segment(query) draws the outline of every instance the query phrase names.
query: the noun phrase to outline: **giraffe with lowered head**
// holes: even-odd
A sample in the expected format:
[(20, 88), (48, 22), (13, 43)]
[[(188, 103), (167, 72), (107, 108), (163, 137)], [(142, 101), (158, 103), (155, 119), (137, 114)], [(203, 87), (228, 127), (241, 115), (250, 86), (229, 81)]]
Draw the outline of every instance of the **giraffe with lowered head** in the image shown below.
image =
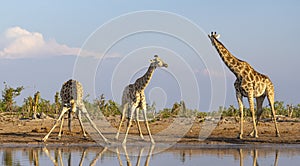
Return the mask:
[(123, 142), (123, 144), (126, 144), (126, 142), (129, 130), (132, 122), (133, 115), (135, 112), (136, 116), (136, 119), (139, 132), (141, 138), (144, 139), (139, 122), (138, 116), (139, 110), (140, 109), (144, 110), (143, 111), (144, 119), (149, 136), (152, 143), (153, 144), (155, 143), (150, 131), (146, 113), (146, 101), (144, 91), (151, 79), (155, 69), (158, 67), (168, 67), (168, 65), (161, 60), (157, 55), (155, 55), (153, 60), (150, 60), (150, 65), (146, 73), (141, 77), (136, 80), (134, 84), (130, 84), (126, 86), (123, 92), (122, 101), (122, 115), (117, 134), (116, 135), (116, 139), (118, 139), (121, 127), (126, 115), (126, 111), (130, 111), (130, 115), (128, 124)]
[[(274, 88), (273, 84), (268, 76), (262, 74), (256, 71), (246, 62), (239, 59), (232, 55), (218, 39), (220, 35), (212, 32), (208, 37), (209, 37), (211, 41), (213, 46), (215, 47), (221, 58), (225, 64), (236, 77), (236, 81), (235, 81), (234, 85), (236, 92), (236, 97), (239, 105), (240, 113), (240, 132), (238, 138), (243, 139), (243, 100), (242, 102), (243, 97), (247, 97), (252, 115), (253, 125), (253, 131), (249, 134), (257, 139), (258, 135), (257, 128), (258, 121), (263, 111), (261, 107), (266, 96), (268, 100), (271, 108), (271, 109), (276, 131), (276, 136), (280, 136), (277, 124), (275, 115), (274, 102)], [(257, 110), (257, 119), (255, 120), (254, 102), (254, 98), (256, 98)]]
[(96, 125), (91, 119), (84, 105), (83, 100), (83, 89), (81, 84), (79, 81), (70, 79), (71, 80), (69, 80), (63, 84), (60, 93), (62, 104), (60, 114), (58, 118), (52, 128), (49, 132), (43, 139), (42, 139), (45, 143), (51, 133), (56, 127), (61, 120), (60, 130), (58, 136), (59, 140), (61, 137), (61, 133), (63, 125), (64, 118), (63, 117), (65, 113), (69, 112), (73, 112), (77, 115), (83, 134), (84, 137), (87, 137), (84, 127), (82, 122), (81, 113), (83, 113), (89, 122), (106, 143), (110, 143), (98, 129)]

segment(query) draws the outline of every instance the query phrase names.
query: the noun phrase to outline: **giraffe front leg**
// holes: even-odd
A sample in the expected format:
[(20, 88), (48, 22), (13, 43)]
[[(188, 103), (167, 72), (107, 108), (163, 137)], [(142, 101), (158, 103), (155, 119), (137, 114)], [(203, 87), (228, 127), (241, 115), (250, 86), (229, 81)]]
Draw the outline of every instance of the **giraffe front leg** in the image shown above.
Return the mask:
[(152, 144), (155, 144), (155, 142), (151, 134), (150, 129), (148, 122), (146, 111), (146, 109), (143, 110), (143, 111), (145, 123), (146, 123), (146, 127), (150, 138)]
[(126, 115), (125, 116), (126, 111), (128, 108), (128, 103), (127, 103), (123, 105), (122, 108), (123, 109), (120, 122), (119, 125), (117, 133), (115, 137), (116, 140), (118, 140), (120, 131), (121, 129), (121, 127)]
[(83, 133), (83, 137), (86, 138), (87, 138), (87, 136), (82, 122), (81, 111), (76, 110), (76, 112), (81, 128)]
[(253, 93), (249, 93), (248, 96), (248, 100), (250, 108), (251, 114), (252, 112), (253, 127), (254, 133), (253, 137), (258, 138), (258, 134), (256, 124), (255, 114), (254, 105), (253, 97)]
[(105, 143), (110, 144), (110, 143), (98, 129), (96, 125), (91, 119), (88, 113), (85, 108), (84, 106), (83, 111), (83, 112), (85, 116), (88, 120), (89, 122), (92, 126), (102, 138), (105, 142)]
[(60, 140), (61, 139), (61, 135), (64, 121), (64, 117), (62, 117), (59, 131), (58, 136), (58, 138), (56, 139)]
[(240, 113), (240, 132), (238, 136), (239, 139), (242, 139), (243, 137), (243, 124), (244, 120), (243, 105), (242, 96), (238, 91), (236, 95), (238, 101)]
[(127, 138), (130, 128), (132, 124), (132, 121), (133, 115), (137, 106), (133, 105), (132, 104), (131, 111), (131, 115), (130, 116), (128, 125), (126, 130), (125, 137), (122, 143), (125, 147), (126, 141), (127, 143)]
[(52, 132), (58, 124), (58, 122), (62, 119), (63, 115), (67, 112), (65, 111), (68, 111), (68, 108), (64, 107), (63, 108), (59, 117), (56, 121), (54, 125), (47, 135), (42, 139), (43, 142), (47, 142), (46, 141)]
[(71, 109), (68, 113), (68, 126), (69, 132), (72, 132), (72, 113)]

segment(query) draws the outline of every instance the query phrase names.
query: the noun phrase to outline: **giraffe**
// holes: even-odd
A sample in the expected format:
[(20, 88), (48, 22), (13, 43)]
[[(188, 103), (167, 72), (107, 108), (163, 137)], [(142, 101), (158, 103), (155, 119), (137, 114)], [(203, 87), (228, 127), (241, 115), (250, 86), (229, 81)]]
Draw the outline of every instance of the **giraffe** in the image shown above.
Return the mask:
[(139, 109), (143, 110), (144, 119), (149, 136), (152, 143), (153, 144), (155, 144), (154, 140), (151, 134), (146, 114), (146, 103), (144, 91), (151, 79), (155, 69), (158, 67), (163, 67), (167, 68), (169, 66), (161, 60), (157, 55), (156, 56), (155, 54), (154, 59), (150, 60), (150, 65), (146, 73), (141, 77), (136, 80), (134, 84), (130, 84), (124, 88), (122, 99), (122, 106), (121, 108), (123, 109), (122, 114), (121, 120), (119, 124), (118, 131), (115, 138), (118, 139), (123, 120), (124, 122), (126, 112), (129, 108), (130, 110), (130, 115), (128, 124), (123, 142), (123, 144), (126, 144), (126, 142), (129, 130), (132, 123), (133, 114), (135, 113), (136, 115), (136, 119), (139, 132), (141, 138), (144, 139), (139, 122), (138, 117)]
[[(213, 45), (216, 49), (220, 56), (223, 61), (230, 70), (236, 76), (236, 80), (234, 85), (236, 92), (236, 97), (239, 105), (240, 113), (240, 132), (238, 138), (243, 139), (243, 97), (247, 97), (252, 115), (253, 125), (253, 131), (249, 135), (257, 138), (258, 136), (257, 127), (258, 121), (263, 111), (261, 107), (266, 96), (271, 107), (271, 111), (273, 118), (277, 137), (280, 137), (275, 115), (274, 102), (274, 88), (273, 84), (269, 78), (269, 77), (254, 70), (252, 66), (251, 66), (246, 62), (239, 59), (232, 55), (218, 39), (221, 35), (212, 32), (208, 37), (209, 37)], [(254, 98), (256, 98), (257, 110), (257, 116), (255, 121), (254, 102)]]
[(82, 122), (81, 115), (82, 112), (85, 115), (89, 122), (92, 126), (98, 133), (103, 139), (106, 143), (110, 143), (108, 141), (97, 128), (93, 121), (91, 119), (84, 105), (83, 100), (83, 89), (81, 83), (78, 81), (70, 79), (71, 80), (69, 80), (63, 84), (60, 93), (62, 104), (60, 114), (57, 120), (52, 128), (49, 132), (43, 139), (42, 139), (45, 143), (51, 133), (55, 128), (58, 124), (61, 119), (60, 131), (59, 129), (58, 139), (62, 138), (61, 137), (61, 133), (63, 125), (64, 118), (63, 117), (66, 112), (73, 112), (77, 115), (83, 134), (83, 135), (86, 139), (87, 136)]

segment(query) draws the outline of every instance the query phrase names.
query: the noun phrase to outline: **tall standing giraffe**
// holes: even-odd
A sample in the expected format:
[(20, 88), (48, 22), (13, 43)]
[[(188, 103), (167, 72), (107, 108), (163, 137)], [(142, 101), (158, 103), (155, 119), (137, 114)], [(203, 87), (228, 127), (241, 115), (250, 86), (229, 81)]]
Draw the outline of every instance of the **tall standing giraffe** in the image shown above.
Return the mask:
[[(274, 102), (274, 87), (271, 81), (268, 76), (262, 74), (254, 70), (248, 63), (237, 58), (232, 55), (218, 39), (221, 35), (212, 32), (208, 37), (209, 37), (213, 45), (226, 65), (236, 77), (236, 81), (235, 81), (234, 85), (236, 92), (236, 96), (239, 106), (241, 119), (240, 117), (240, 132), (238, 138), (243, 139), (243, 100), (242, 102), (243, 97), (247, 97), (252, 115), (253, 123), (253, 131), (249, 134), (257, 139), (258, 135), (257, 128), (258, 121), (262, 113), (262, 105), (265, 98), (267, 96), (270, 105), (273, 118), (275, 125), (276, 132), (276, 136), (280, 136), (277, 124), (275, 115)], [(257, 110), (257, 119), (255, 120), (254, 102), (254, 98), (256, 98)]]
[(168, 65), (161, 60), (157, 55), (155, 55), (153, 60), (150, 60), (151, 63), (146, 73), (141, 77), (136, 80), (134, 84), (130, 84), (126, 86), (123, 92), (122, 101), (122, 117), (119, 126), (118, 131), (116, 135), (116, 139), (118, 139), (123, 120), (124, 121), (126, 113), (130, 108), (130, 113), (129, 122), (126, 130), (125, 137), (122, 144), (126, 144), (126, 142), (129, 130), (132, 123), (132, 121), (133, 115), (135, 112), (137, 120), (136, 118), (138, 128), (140, 135), (141, 138), (144, 139), (141, 130), (138, 118), (139, 109), (143, 110), (144, 119), (146, 126), (150, 139), (153, 144), (155, 143), (150, 131), (146, 113), (146, 101), (144, 91), (151, 79), (155, 69), (158, 67), (168, 67)]
[(71, 80), (69, 80), (63, 84), (60, 93), (62, 104), (60, 114), (54, 125), (47, 135), (42, 139), (45, 143), (51, 133), (55, 128), (61, 120), (60, 130), (58, 136), (59, 140), (61, 137), (61, 133), (64, 119), (63, 116), (66, 112), (75, 112), (78, 118), (83, 134), (84, 138), (85, 137), (87, 136), (84, 128), (83, 125), (81, 117), (81, 113), (83, 113), (93, 127), (103, 139), (106, 143), (110, 143), (108, 141), (97, 128), (93, 121), (91, 119), (84, 105), (83, 100), (83, 89), (81, 83), (78, 81), (70, 79)]

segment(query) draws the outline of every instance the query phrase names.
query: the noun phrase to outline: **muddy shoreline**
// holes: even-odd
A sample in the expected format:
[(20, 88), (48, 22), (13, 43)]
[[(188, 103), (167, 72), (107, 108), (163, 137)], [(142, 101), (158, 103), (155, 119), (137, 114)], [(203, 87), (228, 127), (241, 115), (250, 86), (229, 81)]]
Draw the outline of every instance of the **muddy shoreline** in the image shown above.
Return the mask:
[[(156, 141), (157, 145), (168, 145), (172, 144), (173, 147), (187, 147), (191, 148), (196, 147), (215, 147), (256, 146), (271, 146), (269, 147), (278, 146), (296, 146), (300, 148), (300, 119), (283, 119), (278, 122), (281, 137), (276, 137), (275, 134), (274, 125), (272, 121), (261, 121), (258, 126), (259, 138), (253, 138), (247, 135), (252, 129), (252, 125), (251, 120), (246, 120), (244, 124), (244, 139), (241, 140), (236, 138), (239, 132), (239, 123), (233, 118), (227, 118), (218, 122), (218, 123), (208, 138), (203, 141), (199, 141), (199, 132), (201, 129), (201, 122), (195, 121), (190, 129), (177, 143), (165, 141)], [(55, 146), (99, 146), (99, 144), (90, 137), (86, 139), (83, 138), (79, 124), (76, 120), (74, 120), (73, 127), (73, 131), (69, 133), (66, 122), (64, 125), (62, 138), (59, 141), (57, 138), (58, 128), (56, 128), (49, 138), (46, 143), (40, 141), (51, 128), (55, 120), (51, 118), (46, 119), (38, 120), (21, 120), (17, 119), (11, 120), (2, 120), (0, 123), (0, 147), (32, 147)], [(151, 130), (154, 134), (169, 126), (173, 120), (169, 118), (163, 120), (150, 123)], [(113, 126), (117, 126), (119, 117), (111, 118), (109, 120)], [(132, 134), (137, 134), (137, 130), (134, 124), (130, 132)], [(144, 125), (141, 125), (146, 138), (147, 137), (146, 132)], [(145, 144), (149, 143), (146, 139)], [(182, 128), (178, 128), (179, 131)]]

